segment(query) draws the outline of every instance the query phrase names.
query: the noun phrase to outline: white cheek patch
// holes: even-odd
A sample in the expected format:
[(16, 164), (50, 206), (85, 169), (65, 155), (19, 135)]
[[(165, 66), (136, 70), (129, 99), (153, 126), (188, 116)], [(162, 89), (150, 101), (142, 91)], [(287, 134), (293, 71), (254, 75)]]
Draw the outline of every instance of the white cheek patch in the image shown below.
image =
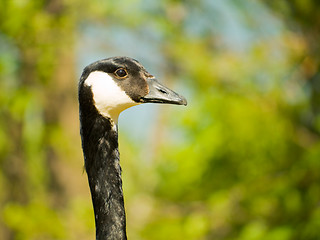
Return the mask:
[(133, 101), (125, 92), (125, 91), (120, 88), (109, 74), (104, 72), (96, 71), (89, 74), (88, 78), (85, 80), (84, 84), (91, 87), (95, 104), (95, 106), (97, 109), (103, 116), (111, 118), (115, 123), (117, 123), (119, 115), (122, 111), (128, 108), (140, 104)]

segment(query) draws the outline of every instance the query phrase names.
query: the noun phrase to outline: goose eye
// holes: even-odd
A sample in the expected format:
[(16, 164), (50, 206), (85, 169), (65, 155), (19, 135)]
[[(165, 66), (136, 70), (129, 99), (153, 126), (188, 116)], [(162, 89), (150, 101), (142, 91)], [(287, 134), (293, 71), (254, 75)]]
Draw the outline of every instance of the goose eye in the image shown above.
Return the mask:
[(124, 68), (120, 68), (116, 70), (115, 73), (116, 77), (121, 78), (121, 79), (127, 77), (127, 75), (128, 75), (126, 70)]

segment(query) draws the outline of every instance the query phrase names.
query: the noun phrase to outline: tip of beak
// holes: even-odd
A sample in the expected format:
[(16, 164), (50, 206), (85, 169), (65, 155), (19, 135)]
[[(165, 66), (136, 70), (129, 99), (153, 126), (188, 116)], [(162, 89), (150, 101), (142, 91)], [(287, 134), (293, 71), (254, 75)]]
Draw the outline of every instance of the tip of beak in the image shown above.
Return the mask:
[(187, 100), (183, 97), (181, 95), (181, 105), (187, 106)]

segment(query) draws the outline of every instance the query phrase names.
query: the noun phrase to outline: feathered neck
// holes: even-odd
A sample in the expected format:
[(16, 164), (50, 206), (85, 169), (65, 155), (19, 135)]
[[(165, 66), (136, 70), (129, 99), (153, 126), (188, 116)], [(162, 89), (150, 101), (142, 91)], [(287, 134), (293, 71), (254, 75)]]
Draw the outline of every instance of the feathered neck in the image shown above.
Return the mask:
[(126, 221), (122, 188), (121, 169), (119, 160), (118, 141), (118, 134), (117, 127), (112, 120), (104, 117), (97, 112), (95, 108), (88, 105), (88, 101), (85, 101), (86, 105), (82, 105), (81, 95), (79, 93), (81, 133), (83, 150), (85, 162), (85, 168), (87, 173), (92, 199), (94, 211), (96, 227), (96, 240), (115, 239), (120, 240), (127, 239), (126, 234)]

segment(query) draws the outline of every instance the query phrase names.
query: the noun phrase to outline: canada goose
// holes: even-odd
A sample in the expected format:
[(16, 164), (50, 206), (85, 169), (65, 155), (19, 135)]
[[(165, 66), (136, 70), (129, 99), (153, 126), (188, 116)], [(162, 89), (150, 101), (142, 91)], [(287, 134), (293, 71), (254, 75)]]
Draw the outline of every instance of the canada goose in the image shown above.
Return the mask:
[(120, 112), (130, 107), (143, 103), (162, 103), (182, 105), (187, 105), (186, 99), (158, 82), (139, 62), (131, 58), (125, 57), (114, 57), (95, 62), (85, 67), (79, 82), (78, 91), (80, 122), (80, 131), (86, 171), (90, 188), (95, 218), (96, 234), (96, 239), (100, 240), (109, 239), (121, 240), (122, 239), (127, 239), (126, 232), (126, 220), (122, 188), (121, 171), (119, 160), (117, 123)]

